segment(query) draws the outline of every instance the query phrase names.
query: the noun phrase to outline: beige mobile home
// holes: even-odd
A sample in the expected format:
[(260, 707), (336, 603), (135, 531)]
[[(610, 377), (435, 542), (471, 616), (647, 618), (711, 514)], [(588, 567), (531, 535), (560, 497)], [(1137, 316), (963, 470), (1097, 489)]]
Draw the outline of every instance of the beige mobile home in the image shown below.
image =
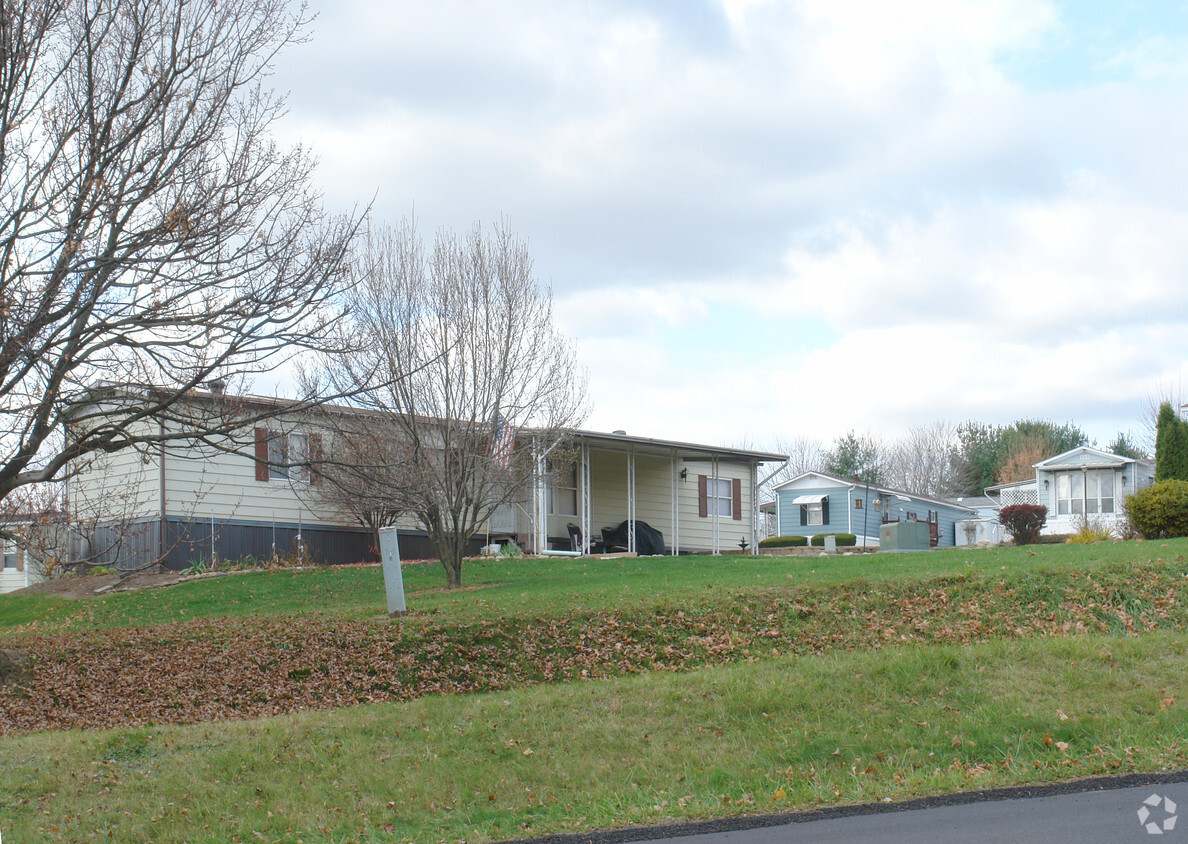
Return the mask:
[[(289, 409), (276, 400), (239, 397), (235, 401), (277, 405), (275, 421), (197, 443), (154, 444), (91, 458), (68, 483), (67, 501), (74, 555), (126, 568), (157, 564), (176, 570), (213, 557), (227, 561), (289, 553), (297, 543), (315, 560), (332, 564), (376, 559), (371, 532), (345, 514), (331, 510), (310, 492), (317, 477), (300, 464), (317, 456), (330, 432), (317, 428), (316, 415)], [(641, 531), (654, 539), (657, 530), (665, 553), (738, 553), (755, 548), (757, 519), (756, 492), (763, 463), (784, 461), (783, 455), (611, 433), (573, 430), (568, 437), (564, 464), (539, 457), (522, 500), (500, 507), (471, 545), (475, 552), (491, 538), (513, 538), (526, 550), (601, 550), (609, 543), (628, 551), (645, 551)], [(434, 556), (429, 541), (410, 517), (399, 523), (402, 554), (407, 560)], [(517, 432), (514, 449), (533, 449), (532, 430)], [(218, 393), (194, 393), (193, 403), (231, 401)], [(161, 422), (145, 420), (146, 432)]]

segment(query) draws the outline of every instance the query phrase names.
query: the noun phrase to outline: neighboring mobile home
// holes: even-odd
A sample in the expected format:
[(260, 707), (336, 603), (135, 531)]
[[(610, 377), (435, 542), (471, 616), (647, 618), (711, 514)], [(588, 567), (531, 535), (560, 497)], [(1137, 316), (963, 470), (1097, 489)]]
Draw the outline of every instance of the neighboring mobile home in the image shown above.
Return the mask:
[[(126, 569), (156, 562), (175, 570), (215, 557), (233, 561), (249, 556), (261, 559), (290, 552), (298, 542), (314, 561), (337, 563), (376, 559), (371, 532), (341, 514), (328, 511), (311, 492), (311, 474), (297, 465), (284, 466), (273, 451), (290, 455), (316, 455), (332, 435), (298, 414), (280, 415), (276, 431), (255, 429), (211, 446), (171, 444), (96, 456), (68, 484), (67, 503), (77, 553)], [(471, 546), (475, 551), (490, 538), (514, 538), (525, 550), (572, 549), (575, 543), (591, 551), (601, 539), (603, 529), (626, 523), (622, 548), (638, 550), (636, 523), (643, 522), (662, 534), (665, 552), (736, 553), (756, 547), (757, 493), (761, 464), (786, 460), (781, 454), (577, 430), (570, 432), (571, 462), (531, 477), (525, 499), (497, 510)], [(402, 553), (406, 560), (433, 556), (427, 537), (411, 518), (398, 523)], [(519, 431), (514, 448), (531, 448), (532, 431)], [(222, 394), (194, 393), (194, 402), (224, 401)], [(276, 400), (240, 397), (241, 401), (264, 403)]]
[(2, 552), (3, 559), (0, 568), (0, 594), (17, 590), (38, 582), (43, 579), (37, 567), (14, 542), (3, 543)]
[(987, 494), (997, 494), (1002, 507), (1018, 504), (1042, 504), (1048, 508), (1046, 524), (1042, 532), (1049, 535), (1075, 533), (1087, 520), (1119, 534), (1125, 519), (1125, 501), (1130, 495), (1154, 483), (1155, 467), (1152, 461), (1120, 456), (1088, 446), (1081, 446), (1034, 464), (1036, 479), (986, 488)]
[(929, 526), (932, 546), (953, 546), (955, 542), (955, 522), (977, 515), (974, 509), (945, 500), (846, 479), (822, 472), (807, 472), (775, 488), (777, 532), (782, 536), (839, 533), (855, 534), (859, 547), (879, 546), (879, 527), (887, 522), (912, 521), (926, 522)]

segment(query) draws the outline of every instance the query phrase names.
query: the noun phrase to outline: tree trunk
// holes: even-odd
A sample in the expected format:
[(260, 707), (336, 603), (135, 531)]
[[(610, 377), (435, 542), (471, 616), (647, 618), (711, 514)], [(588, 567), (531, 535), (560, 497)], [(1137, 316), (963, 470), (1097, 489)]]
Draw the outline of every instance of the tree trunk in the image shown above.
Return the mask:
[(447, 576), (447, 588), (452, 589), (460, 588), (462, 584), (462, 577), (463, 559), (467, 541), (459, 537), (455, 531), (448, 530), (444, 526), (436, 525), (428, 531), (431, 542), (442, 564)]
[(462, 563), (461, 554), (457, 554), (454, 559), (447, 559), (445, 555), (442, 555), (442, 563), (447, 575), (447, 587), (450, 589), (456, 589), (462, 587)]

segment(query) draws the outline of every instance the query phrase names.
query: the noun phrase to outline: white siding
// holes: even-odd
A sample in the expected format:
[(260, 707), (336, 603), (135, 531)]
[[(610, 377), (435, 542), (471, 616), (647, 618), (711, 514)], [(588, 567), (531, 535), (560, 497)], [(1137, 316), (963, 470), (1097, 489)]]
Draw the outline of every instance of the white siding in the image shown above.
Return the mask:
[[(173, 519), (247, 523), (321, 526), (354, 525), (353, 518), (326, 510), (307, 483), (287, 480), (257, 481), (253, 430), (247, 429), (234, 441), (226, 440), (227, 450), (174, 445), (167, 447), (165, 461), (167, 515)], [(669, 456), (636, 455), (635, 517), (663, 533), (666, 545), (671, 547), (674, 536), (671, 501), (673, 471), (677, 474), (680, 549), (697, 551), (713, 550), (713, 518), (699, 516), (698, 475), (713, 475), (710, 460), (671, 460)], [(83, 510), (98, 511), (98, 501), (119, 501), (124, 515), (116, 520), (131, 518), (155, 519), (160, 515), (159, 464), (155, 447), (144, 456), (128, 451), (96, 459), (72, 482), (71, 505), (78, 517), (87, 518)], [(627, 452), (591, 448), (591, 538), (600, 539), (602, 528), (616, 526), (628, 517)], [(740, 540), (752, 541), (753, 508), (750, 463), (719, 462), (719, 478), (740, 481), (742, 519), (719, 516), (719, 548), (723, 553), (740, 552)], [(548, 535), (554, 539), (567, 537), (567, 523), (581, 524), (581, 515), (548, 516)], [(521, 507), (516, 507), (516, 523), (520, 533), (530, 535), (532, 506), (527, 494)], [(316, 433), (316, 429), (295, 419), (279, 419), (268, 428)], [(415, 519), (406, 516), (400, 527), (417, 528)], [(330, 432), (322, 432), (324, 450), (330, 449)], [(678, 477), (682, 468), (687, 470), (686, 480)]]
[(132, 449), (126, 449), (110, 454), (94, 454), (87, 458), (79, 474), (67, 480), (67, 500), (68, 510), (74, 522), (120, 522), (153, 517), (159, 513), (159, 464), (157, 448), (153, 447), (143, 452)]
[(43, 578), (34, 570), (27, 570), (26, 554), (12, 545), (6, 545), (3, 551), (4, 556), (15, 555), (16, 568), (10, 568), (4, 567), (3, 557), (0, 557), (0, 594), (10, 592), (41, 581)]

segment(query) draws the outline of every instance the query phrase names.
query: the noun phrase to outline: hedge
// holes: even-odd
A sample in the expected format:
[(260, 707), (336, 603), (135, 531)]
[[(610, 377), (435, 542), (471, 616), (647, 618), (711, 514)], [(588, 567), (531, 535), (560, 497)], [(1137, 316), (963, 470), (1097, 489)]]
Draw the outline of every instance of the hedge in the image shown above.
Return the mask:
[(825, 536), (835, 536), (836, 547), (852, 547), (856, 545), (856, 535), (847, 533), (837, 533), (833, 534), (818, 534), (811, 537), (811, 545), (815, 547), (825, 547)]
[(808, 537), (802, 536), (779, 536), (768, 538), (760, 541), (759, 547), (762, 548), (802, 547), (808, 545)]
[(1188, 536), (1188, 481), (1173, 479), (1158, 482), (1128, 497), (1126, 504), (1127, 515), (1134, 528), (1147, 539), (1157, 539)]

